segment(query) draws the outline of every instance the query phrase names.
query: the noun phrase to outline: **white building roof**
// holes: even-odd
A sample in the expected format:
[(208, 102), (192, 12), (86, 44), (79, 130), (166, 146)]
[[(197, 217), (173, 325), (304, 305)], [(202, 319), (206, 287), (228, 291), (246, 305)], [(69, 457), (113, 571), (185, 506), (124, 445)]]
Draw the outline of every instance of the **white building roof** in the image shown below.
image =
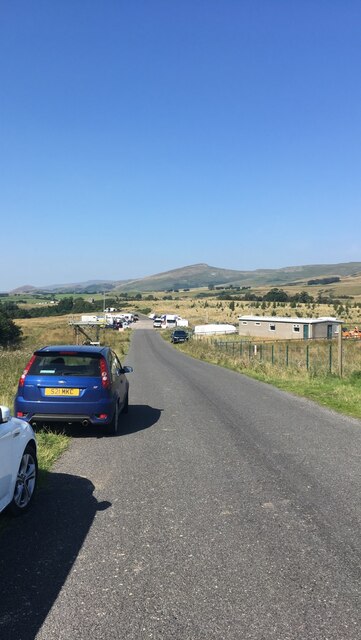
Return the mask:
[(340, 324), (343, 322), (333, 317), (305, 318), (295, 317), (268, 316), (262, 316), (246, 315), (244, 316), (238, 316), (238, 321), (261, 322), (279, 322), (297, 324), (306, 324), (331, 323), (335, 323)]
[(194, 334), (210, 335), (230, 333), (236, 333), (237, 329), (234, 325), (228, 324), (219, 324), (213, 323), (215, 324), (198, 325), (194, 327)]

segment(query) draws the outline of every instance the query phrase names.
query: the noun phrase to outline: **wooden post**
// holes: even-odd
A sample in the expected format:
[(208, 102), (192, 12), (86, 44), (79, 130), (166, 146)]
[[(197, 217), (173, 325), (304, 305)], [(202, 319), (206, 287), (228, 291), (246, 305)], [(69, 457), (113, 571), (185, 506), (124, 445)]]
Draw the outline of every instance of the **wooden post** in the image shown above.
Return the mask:
[(343, 373), (343, 357), (342, 336), (342, 323), (339, 324), (338, 343), (338, 371), (339, 377), (342, 377)]

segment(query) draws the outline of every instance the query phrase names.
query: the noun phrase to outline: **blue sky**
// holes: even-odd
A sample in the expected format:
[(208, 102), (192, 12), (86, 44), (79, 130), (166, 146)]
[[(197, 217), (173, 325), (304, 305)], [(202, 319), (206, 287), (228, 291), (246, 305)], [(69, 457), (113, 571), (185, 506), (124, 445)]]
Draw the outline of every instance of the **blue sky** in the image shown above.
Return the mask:
[(0, 203), (1, 223), (0, 292), (25, 284), (43, 285), (91, 280), (135, 278), (199, 262), (234, 269), (278, 268), (293, 265), (361, 261), (361, 2), (354, 0), (62, 0), (0, 0)]

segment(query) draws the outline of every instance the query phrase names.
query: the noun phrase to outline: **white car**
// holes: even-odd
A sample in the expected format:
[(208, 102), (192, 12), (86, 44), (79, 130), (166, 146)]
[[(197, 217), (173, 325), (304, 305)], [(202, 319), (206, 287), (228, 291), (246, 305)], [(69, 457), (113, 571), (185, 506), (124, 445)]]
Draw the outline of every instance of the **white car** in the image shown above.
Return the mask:
[(36, 486), (38, 473), (37, 450), (35, 435), (31, 426), (24, 420), (10, 416), (10, 408), (0, 405), (0, 512), (8, 506), (13, 515), (18, 515), (27, 510), (33, 497)]

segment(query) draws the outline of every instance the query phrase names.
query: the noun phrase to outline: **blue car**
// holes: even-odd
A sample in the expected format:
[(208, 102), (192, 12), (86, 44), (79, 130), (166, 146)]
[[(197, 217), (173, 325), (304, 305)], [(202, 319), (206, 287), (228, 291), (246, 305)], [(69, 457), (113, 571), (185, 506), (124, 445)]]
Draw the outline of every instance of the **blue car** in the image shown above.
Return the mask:
[(55, 422), (80, 423), (85, 427), (91, 425), (103, 427), (111, 434), (117, 433), (120, 413), (128, 412), (129, 392), (129, 383), (125, 374), (132, 372), (132, 367), (123, 367), (114, 351), (110, 347), (92, 346), (58, 345), (47, 346), (35, 351), (20, 378), (14, 406), (16, 416), (26, 420), (33, 426)]

